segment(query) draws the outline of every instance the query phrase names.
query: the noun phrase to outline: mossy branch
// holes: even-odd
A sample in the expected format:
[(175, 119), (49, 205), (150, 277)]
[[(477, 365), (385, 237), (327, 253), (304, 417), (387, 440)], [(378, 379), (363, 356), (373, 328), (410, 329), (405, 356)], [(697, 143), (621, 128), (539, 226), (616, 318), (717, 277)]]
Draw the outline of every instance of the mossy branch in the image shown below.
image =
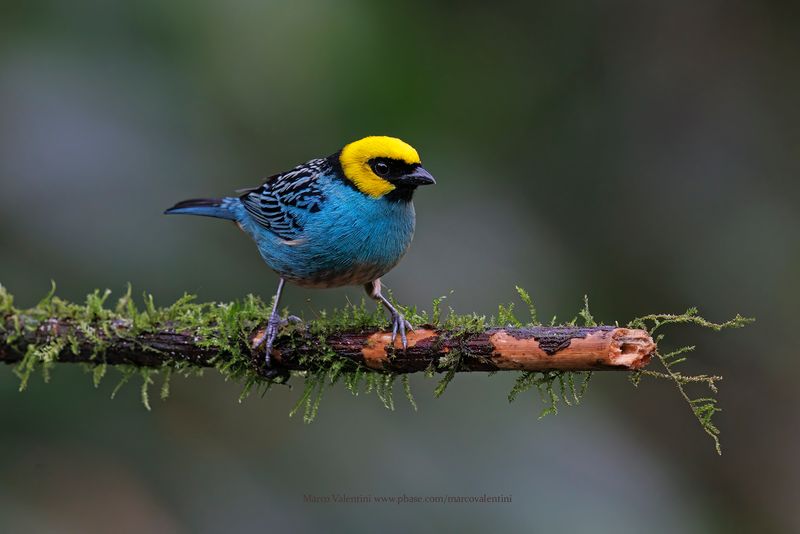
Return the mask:
[[(276, 341), (272, 356), (275, 365), (288, 371), (316, 371), (330, 352), (372, 371), (394, 374), (421, 372), (435, 368), (454, 351), (464, 351), (457, 372), (532, 371), (566, 370), (575, 371), (614, 370), (633, 371), (648, 364), (656, 346), (647, 331), (607, 326), (583, 327), (576, 326), (507, 328), (489, 327), (480, 331), (468, 331), (423, 325), (408, 334), (408, 349), (402, 350), (399, 339), (391, 344), (389, 331), (373, 328), (333, 331), (320, 336), (310, 328), (294, 328)], [(148, 367), (183, 364), (201, 367), (213, 367), (230, 362), (234, 357), (219, 346), (238, 343), (241, 339), (229, 338), (220, 344), (218, 338), (170, 323), (159, 324), (154, 330), (133, 331), (132, 322), (124, 319), (91, 322), (83, 325), (73, 319), (53, 317), (40, 321), (25, 313), (6, 316), (4, 328), (0, 328), (0, 362), (15, 364), (23, 360), (30, 346), (41, 353), (39, 360), (51, 363), (99, 363)], [(253, 347), (253, 340), (263, 336), (262, 329), (253, 332), (239, 349), (254, 373), (266, 376), (263, 351)]]
[[(120, 370), (123, 376), (113, 394), (136, 374), (142, 377), (142, 401), (149, 410), (148, 390), (156, 373), (163, 373), (162, 399), (169, 394), (169, 377), (176, 372), (189, 376), (210, 367), (245, 385), (242, 398), (255, 388), (263, 391), (295, 374), (304, 379), (305, 389), (292, 415), (302, 407), (306, 422), (314, 419), (325, 387), (341, 380), (352, 393), (375, 392), (387, 408), (393, 409), (393, 383), (401, 377), (405, 394), (415, 408), (407, 377), (408, 372), (443, 373), (434, 393), (439, 397), (457, 372), (512, 371), (520, 374), (508, 398), (513, 401), (519, 393), (536, 386), (545, 405), (542, 415), (556, 412), (558, 403), (579, 403), (593, 370), (628, 370), (636, 385), (643, 375), (673, 380), (707, 433), (716, 439), (718, 432), (710, 418), (718, 409), (711, 398), (691, 398), (685, 390), (690, 383), (705, 382), (715, 393), (717, 376), (686, 376), (672, 368), (683, 361), (691, 347), (661, 355), (652, 334), (666, 324), (692, 323), (716, 329), (741, 326), (749, 320), (739, 317), (728, 323), (714, 324), (699, 317), (694, 309), (682, 315), (652, 315), (631, 321), (627, 327), (597, 325), (586, 303), (573, 321), (557, 327), (555, 317), (548, 327), (536, 323), (536, 309), (529, 294), (517, 287), (521, 300), (527, 304), (532, 320), (525, 325), (514, 316), (513, 304), (499, 307), (497, 318), (449, 313), (443, 320), (440, 299), (434, 301), (432, 315), (407, 308), (405, 314), (418, 328), (410, 334), (408, 350), (402, 350), (383, 328), (387, 322), (380, 310), (368, 311), (364, 303), (320, 316), (304, 325), (286, 327), (276, 342), (273, 359), (285, 373), (272, 380), (266, 376), (263, 353), (252, 346), (260, 336), (270, 307), (253, 295), (234, 303), (196, 303), (189, 294), (164, 309), (155, 306), (152, 295), (145, 295), (143, 310), (134, 305), (130, 288), (112, 309), (106, 306), (110, 291), (91, 293), (83, 304), (70, 303), (54, 296), (55, 288), (33, 309), (15, 309), (12, 296), (0, 285), (0, 361), (14, 365), (24, 390), (32, 373), (41, 367), (46, 381), (55, 362), (81, 363), (90, 372), (96, 387), (110, 365)], [(660, 360), (666, 372), (643, 371), (653, 354)]]

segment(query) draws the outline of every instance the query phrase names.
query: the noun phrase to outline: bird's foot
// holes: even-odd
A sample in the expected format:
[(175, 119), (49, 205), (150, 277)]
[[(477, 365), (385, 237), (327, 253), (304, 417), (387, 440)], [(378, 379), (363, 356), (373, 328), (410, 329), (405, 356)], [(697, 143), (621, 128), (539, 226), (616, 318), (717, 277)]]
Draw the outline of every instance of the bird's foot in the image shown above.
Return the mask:
[(253, 350), (258, 349), (263, 343), (265, 346), (265, 368), (266, 366), (265, 376), (269, 379), (275, 379), (279, 377), (284, 377), (282, 381), (288, 378), (288, 372), (284, 369), (273, 366), (271, 357), (275, 339), (281, 328), (286, 326), (291, 323), (303, 323), (302, 319), (293, 315), (288, 316), (286, 319), (282, 319), (276, 312), (270, 316), (265, 330), (262, 335), (253, 340)]
[(399, 332), (403, 350), (406, 350), (408, 345), (406, 331), (413, 331), (413, 326), (406, 320), (402, 314), (394, 310), (392, 313), (391, 321), (392, 327), (391, 344), (393, 346)]

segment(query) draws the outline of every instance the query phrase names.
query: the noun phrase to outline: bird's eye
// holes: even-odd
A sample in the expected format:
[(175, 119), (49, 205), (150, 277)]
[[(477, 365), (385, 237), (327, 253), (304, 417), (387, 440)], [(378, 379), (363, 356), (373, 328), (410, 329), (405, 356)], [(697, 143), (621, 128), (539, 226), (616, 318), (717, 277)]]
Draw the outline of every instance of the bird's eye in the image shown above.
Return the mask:
[(377, 162), (373, 165), (373, 169), (376, 174), (380, 176), (384, 176), (388, 175), (389, 171), (389, 165), (384, 162)]

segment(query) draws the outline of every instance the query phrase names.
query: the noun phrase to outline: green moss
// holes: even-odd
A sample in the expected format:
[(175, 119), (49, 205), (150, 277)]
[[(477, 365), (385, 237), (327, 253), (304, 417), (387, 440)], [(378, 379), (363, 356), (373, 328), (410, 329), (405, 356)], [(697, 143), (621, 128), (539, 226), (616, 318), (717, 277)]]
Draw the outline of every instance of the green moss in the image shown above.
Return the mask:
[(590, 327), (597, 326), (597, 324), (589, 309), (588, 295), (584, 295), (584, 306), (579, 313), (579, 316), (584, 320), (584, 326)]
[[(116, 368), (122, 375), (119, 381), (112, 391), (111, 395), (111, 399), (114, 399), (123, 386), (138, 372), (138, 368), (133, 366), (127, 365), (117, 365)], [(147, 405), (145, 402), (145, 408)]]
[[(36, 306), (23, 312), (34, 321), (23, 325), (11, 294), (0, 284), (0, 313), (7, 318), (0, 325), (5, 330), (10, 323), (12, 332), (5, 332), (8, 344), (14, 344), (23, 332), (52, 317), (74, 321), (84, 341), (91, 346), (93, 362), (86, 366), (96, 388), (108, 374), (104, 356), (110, 334), (129, 337), (132, 342), (141, 334), (165, 328), (193, 332), (202, 339), (200, 344), (219, 353), (212, 365), (227, 379), (242, 384), (241, 401), (253, 392), (263, 395), (276, 383), (264, 378), (255, 367), (247, 346), (249, 335), (269, 316), (271, 305), (252, 295), (231, 303), (197, 303), (194, 296), (186, 294), (169, 306), (160, 307), (151, 294), (143, 294), (141, 309), (135, 302), (130, 285), (112, 308), (107, 305), (112, 292), (96, 290), (87, 296), (83, 304), (71, 303), (56, 297), (54, 282), (49, 292)], [(311, 422), (317, 415), (325, 389), (341, 381), (354, 396), (374, 393), (388, 410), (394, 409), (393, 389), (396, 375), (378, 371), (336, 354), (326, 343), (327, 335), (335, 331), (385, 327), (387, 320), (383, 310), (362, 300), (357, 304), (349, 303), (341, 309), (320, 313), (306, 325), (318, 344), (317, 354), (304, 358), (308, 370), (294, 374), (304, 382), (303, 392), (290, 415), (302, 412), (304, 421)], [(670, 325), (695, 325), (716, 330), (741, 327), (752, 321), (739, 315), (727, 322), (714, 323), (702, 318), (693, 307), (683, 314), (653, 314), (634, 319), (627, 327), (646, 329), (659, 345), (655, 355), (663, 367), (662, 371), (643, 370), (630, 374), (631, 382), (638, 386), (643, 377), (669, 380), (673, 383), (719, 451), (719, 431), (712, 421), (719, 409), (713, 396), (690, 395), (689, 387), (702, 386), (715, 395), (720, 376), (684, 374), (677, 369), (687, 363), (694, 346), (681, 347), (670, 352), (662, 352), (665, 337), (659, 330)], [(543, 406), (539, 417), (557, 413), (559, 404), (577, 405), (584, 396), (592, 373), (550, 372), (520, 372), (509, 395), (509, 402), (528, 390), (536, 389)], [(494, 326), (522, 326), (523, 322), (515, 316), (514, 303), (499, 306), (497, 316), (490, 318), (476, 314), (458, 314), (450, 307), (447, 314), (442, 311), (444, 296), (433, 300), (432, 313), (398, 306), (413, 324), (433, 324), (461, 335), (461, 340)], [(142, 369), (128, 365), (114, 366), (122, 375), (111, 397), (137, 373), (142, 379), (140, 392), (143, 405), (150, 410), (149, 389), (157, 375), (164, 376), (159, 393), (162, 400), (168, 397), (171, 378), (175, 374), (187, 377), (203, 375), (203, 368), (189, 362), (168, 360), (162, 367)], [(67, 349), (78, 355), (80, 348), (78, 336), (50, 339), (38, 346), (29, 346), (14, 371), (20, 378), (20, 389), (25, 390), (33, 373), (40, 368), (46, 381), (58, 354)], [(433, 392), (437, 398), (444, 393), (465, 359), (479, 357), (470, 353), (465, 342), (427, 368), (426, 376), (442, 375)], [(539, 325), (538, 311), (528, 292), (517, 286), (517, 293), (529, 311), (528, 325)], [(586, 327), (598, 324), (589, 309), (588, 297), (584, 297), (583, 307), (569, 324), (574, 325), (580, 319)], [(413, 409), (417, 408), (407, 375), (401, 376), (405, 396)], [(297, 326), (282, 329), (281, 336), (289, 336)], [(549, 325), (555, 326), (557, 321), (554, 316)]]
[(91, 368), (92, 377), (92, 381), (95, 388), (98, 388), (101, 382), (107, 371), (108, 367), (106, 363), (100, 363)]
[(516, 288), (517, 292), (523, 302), (527, 305), (529, 309), (530, 319), (530, 325), (533, 326), (539, 325), (537, 309), (529, 293), (524, 289), (517, 285)]
[[(5, 315), (9, 314), (14, 313), (15, 309), (13, 305), (13, 297), (1, 283), (0, 286), (0, 315)], [(1, 324), (0, 328), (4, 328)]]
[(521, 327), (522, 323), (518, 320), (514, 314), (514, 309), (515, 305), (513, 302), (506, 305), (500, 304), (498, 307), (498, 314), (496, 318), (492, 318), (491, 323), (501, 326), (517, 327)]
[(172, 375), (173, 367), (166, 366), (163, 371), (163, 378), (162, 385), (160, 391), (160, 396), (161, 400), (165, 400), (169, 397), (170, 391), (170, 383)]
[[(511, 391), (508, 396), (509, 402), (513, 402), (519, 394), (531, 389), (536, 388), (543, 406), (539, 418), (558, 413), (558, 404), (563, 403), (569, 406), (580, 403), (587, 390), (589, 382), (592, 376), (592, 372), (547, 371), (545, 372), (523, 372), (519, 374)], [(577, 386), (577, 381), (580, 381), (580, 386)]]
[(661, 328), (672, 325), (683, 325), (690, 324), (717, 331), (733, 328), (741, 328), (755, 320), (751, 318), (745, 318), (738, 314), (731, 320), (720, 323), (714, 323), (700, 316), (696, 308), (691, 308), (682, 314), (652, 314), (634, 319), (627, 326), (631, 328), (639, 328), (647, 330), (656, 342), (658, 347), (655, 353), (657, 359), (663, 367), (664, 372), (642, 370), (631, 374), (631, 380), (637, 387), (642, 377), (649, 377), (671, 381), (689, 406), (702, 428), (713, 440), (717, 454), (722, 454), (719, 436), (720, 432), (712, 420), (713, 416), (720, 411), (715, 397), (693, 395), (688, 388), (693, 385), (704, 385), (713, 396), (718, 393), (717, 382), (723, 380), (721, 376), (701, 374), (697, 375), (685, 375), (678, 371), (678, 367), (686, 363), (689, 355), (695, 348), (694, 346), (684, 346), (667, 353), (663, 352), (665, 334), (657, 333)]
[(460, 349), (450, 350), (444, 357), (440, 357), (436, 370), (444, 373), (443, 377), (439, 380), (434, 390), (434, 396), (438, 398), (444, 393), (450, 383), (454, 378), (462, 362), (464, 351)]
[(432, 318), (431, 323), (436, 326), (440, 325), (441, 317), (441, 305), (442, 301), (446, 299), (446, 295), (433, 299), (432, 308)]
[(403, 374), (401, 379), (405, 395), (409, 403), (416, 412), (417, 410), (417, 405), (413, 395), (411, 391), (410, 382), (409, 376), (407, 374)]
[(474, 313), (463, 315), (457, 314), (452, 307), (448, 307), (449, 312), (442, 325), (441, 328), (448, 330), (455, 330), (464, 333), (479, 333), (496, 323), (491, 320), (487, 320), (486, 316)]
[(41, 367), (43, 378), (46, 384), (50, 379), (50, 372), (58, 355), (66, 347), (66, 341), (60, 337), (38, 346), (34, 345), (29, 345), (23, 358), (15, 367), (14, 371), (20, 379), (20, 385), (19, 390), (24, 391), (27, 387), (30, 378), (37, 367)]
[(158, 371), (148, 368), (140, 368), (139, 373), (142, 379), (142, 383), (140, 391), (141, 393), (141, 400), (144, 407), (150, 412), (151, 408), (149, 401), (149, 387), (153, 382), (152, 375)]

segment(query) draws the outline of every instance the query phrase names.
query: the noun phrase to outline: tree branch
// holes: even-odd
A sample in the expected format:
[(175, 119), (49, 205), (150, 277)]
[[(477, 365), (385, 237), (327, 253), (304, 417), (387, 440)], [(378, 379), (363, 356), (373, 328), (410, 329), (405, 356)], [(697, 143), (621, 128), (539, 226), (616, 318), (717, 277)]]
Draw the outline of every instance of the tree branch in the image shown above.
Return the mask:
[[(334, 330), (323, 335), (313, 334), (307, 329), (293, 327), (276, 341), (272, 360), (287, 370), (316, 370), (323, 354), (330, 352), (371, 369), (397, 374), (437, 369), (442, 358), (460, 357), (456, 371), (558, 371), (639, 370), (648, 363), (656, 347), (652, 337), (644, 330), (608, 326), (572, 327), (487, 328), (468, 332), (458, 328), (449, 329), (423, 325), (408, 335), (408, 350), (402, 350), (398, 339), (392, 348), (389, 333), (374, 328)], [(0, 334), (0, 361), (10, 364), (21, 361), (29, 346), (57, 345), (53, 361), (118, 364), (151, 367), (182, 363), (205, 367), (217, 366), (231, 355), (214, 347), (241, 345), (242, 352), (250, 358), (254, 370), (263, 370), (263, 352), (252, 347), (263, 335), (263, 329), (258, 329), (243, 339), (228, 339), (221, 343), (208, 343), (210, 337), (196, 330), (176, 328), (167, 322), (145, 330), (134, 328), (129, 321), (118, 319), (81, 324), (71, 319), (55, 317), (39, 319), (21, 313), (6, 316)]]
[[(409, 308), (403, 311), (418, 328), (408, 335), (408, 350), (390, 342), (390, 334), (379, 328), (386, 324), (380, 309), (370, 313), (363, 302), (331, 313), (317, 312), (317, 318), (303, 327), (289, 325), (278, 338), (271, 357), (280, 373), (267, 373), (263, 348), (257, 348), (264, 336), (263, 322), (273, 307), (252, 295), (230, 303), (198, 303), (188, 293), (167, 307), (156, 307), (152, 295), (144, 294), (144, 308), (136, 307), (129, 287), (113, 308), (105, 306), (111, 292), (95, 290), (80, 304), (57, 298), (54, 287), (36, 306), (24, 310), (14, 307), (14, 297), (0, 284), (0, 363), (14, 364), (23, 391), (36, 368), (41, 368), (45, 382), (55, 362), (88, 364), (96, 387), (107, 371), (107, 365), (116, 366), (123, 376), (115, 391), (136, 373), (142, 377), (142, 401), (149, 410), (148, 385), (153, 383), (151, 375), (164, 373), (161, 395), (165, 399), (173, 370), (186, 376), (212, 366), (226, 378), (243, 384), (242, 399), (254, 390), (264, 393), (275, 383), (283, 383), (291, 371), (303, 371), (304, 391), (290, 415), (302, 409), (304, 422), (315, 419), (324, 388), (340, 381), (354, 394), (374, 392), (388, 409), (393, 409), (392, 390), (395, 379), (400, 378), (407, 398), (415, 408), (407, 374), (420, 371), (444, 373), (433, 392), (438, 398), (458, 371), (513, 371), (517, 377), (508, 397), (511, 402), (523, 391), (537, 389), (544, 405), (543, 415), (557, 412), (557, 403), (579, 403), (593, 371), (610, 370), (632, 371), (630, 381), (636, 386), (644, 376), (671, 380), (707, 434), (711, 435), (719, 452), (719, 431), (711, 420), (716, 412), (717, 375), (687, 375), (678, 370), (694, 347), (686, 346), (665, 353), (655, 346), (663, 343), (664, 333), (652, 338), (657, 330), (669, 325), (694, 325), (715, 330), (742, 327), (754, 320), (737, 315), (727, 322), (715, 323), (702, 318), (694, 307), (681, 314), (651, 314), (631, 320), (627, 327), (597, 326), (584, 296), (584, 307), (578, 314), (585, 326), (523, 326), (513, 313), (513, 304), (498, 307), (497, 319), (474, 314), (460, 315), (451, 312), (441, 321), (441, 299), (434, 299), (432, 315)], [(518, 294), (529, 309), (531, 321), (537, 323), (537, 311), (528, 293), (518, 287)], [(705, 385), (711, 392), (698, 397), (687, 390), (692, 385)], [(666, 372), (642, 370), (654, 356)], [(577, 388), (575, 371), (586, 372)], [(491, 323), (511, 326), (487, 326)]]

